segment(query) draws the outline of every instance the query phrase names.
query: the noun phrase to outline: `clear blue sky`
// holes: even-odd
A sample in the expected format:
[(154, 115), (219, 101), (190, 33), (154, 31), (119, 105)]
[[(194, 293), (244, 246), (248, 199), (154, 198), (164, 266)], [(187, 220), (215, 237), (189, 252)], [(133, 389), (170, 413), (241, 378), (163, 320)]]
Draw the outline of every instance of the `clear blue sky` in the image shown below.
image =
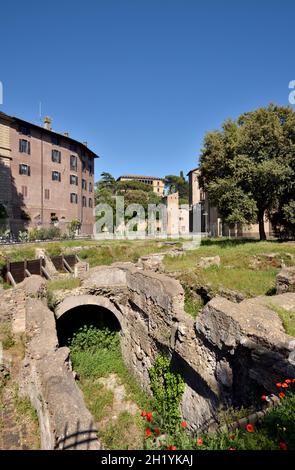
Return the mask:
[(294, 38), (295, 2), (287, 0), (86, 0), (18, 1), (1, 2), (0, 77), (4, 87), (4, 102), (0, 110), (38, 123), (38, 102), (42, 100), (42, 113), (53, 117), (53, 128), (58, 132), (69, 131), (71, 136), (82, 141), (87, 140), (91, 148), (101, 156), (96, 165), (96, 176), (107, 170), (116, 176), (126, 173), (158, 175), (162, 176), (188, 170), (196, 166), (205, 132), (219, 127), (224, 119), (272, 102), (288, 105), (288, 82), (295, 78)]

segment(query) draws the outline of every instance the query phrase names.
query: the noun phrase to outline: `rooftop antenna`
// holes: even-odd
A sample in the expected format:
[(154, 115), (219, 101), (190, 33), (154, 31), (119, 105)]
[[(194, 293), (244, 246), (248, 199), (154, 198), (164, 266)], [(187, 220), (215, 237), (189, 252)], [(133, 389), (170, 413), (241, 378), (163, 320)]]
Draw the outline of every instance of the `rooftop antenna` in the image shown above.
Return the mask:
[(39, 119), (42, 124), (42, 103), (43, 102), (39, 101)]

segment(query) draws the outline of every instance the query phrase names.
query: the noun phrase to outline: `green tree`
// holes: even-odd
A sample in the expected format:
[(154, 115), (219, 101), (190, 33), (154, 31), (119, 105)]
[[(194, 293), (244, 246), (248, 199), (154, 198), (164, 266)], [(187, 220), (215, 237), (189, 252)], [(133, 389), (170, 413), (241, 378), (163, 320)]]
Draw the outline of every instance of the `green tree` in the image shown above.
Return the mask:
[(188, 181), (184, 178), (183, 171), (180, 171), (180, 176), (174, 175), (169, 175), (165, 176), (165, 187), (168, 194), (171, 194), (177, 192), (179, 193), (179, 198), (180, 204), (184, 204), (188, 203), (189, 193), (189, 185)]
[[(102, 178), (96, 183), (95, 194), (95, 204), (107, 204), (113, 208), (114, 222), (115, 224), (116, 196), (124, 196), (124, 208), (131, 204), (139, 204), (143, 206), (147, 216), (148, 204), (159, 204), (163, 199), (153, 192), (152, 186), (138, 181), (117, 181), (110, 173), (104, 172), (101, 174)], [(130, 216), (125, 218), (126, 220), (131, 217)]]
[(223, 123), (221, 130), (207, 133), (204, 140), (204, 146), (200, 160), (200, 183), (203, 189), (208, 192), (209, 198), (216, 206), (224, 221), (231, 225), (236, 223), (249, 224), (258, 222), (260, 238), (262, 240), (266, 239), (264, 224), (265, 215), (271, 218), (276, 211), (282, 211), (282, 199), (288, 194), (288, 205), (294, 198), (294, 187), (295, 129), (295, 114), (290, 107), (282, 107), (271, 104), (266, 108), (260, 108), (252, 112), (242, 114), (236, 121), (228, 120)]
[(99, 184), (100, 188), (104, 188), (109, 190), (111, 191), (115, 191), (116, 185), (116, 181), (115, 179), (110, 173), (106, 172), (102, 172), (101, 175), (101, 179), (98, 183), (98, 186)]

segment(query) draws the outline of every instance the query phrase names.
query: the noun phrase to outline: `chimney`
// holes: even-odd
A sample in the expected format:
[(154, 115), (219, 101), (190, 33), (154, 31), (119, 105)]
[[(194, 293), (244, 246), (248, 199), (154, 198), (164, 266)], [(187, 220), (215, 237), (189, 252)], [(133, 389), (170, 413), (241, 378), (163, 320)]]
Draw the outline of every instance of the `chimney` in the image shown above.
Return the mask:
[(69, 137), (69, 132), (65, 132), (62, 134), (66, 137)]
[(51, 130), (51, 123), (52, 121), (50, 117), (46, 116), (44, 118), (44, 129)]
[(84, 146), (88, 147), (86, 146), (88, 146), (88, 142), (86, 141), (83, 142)]

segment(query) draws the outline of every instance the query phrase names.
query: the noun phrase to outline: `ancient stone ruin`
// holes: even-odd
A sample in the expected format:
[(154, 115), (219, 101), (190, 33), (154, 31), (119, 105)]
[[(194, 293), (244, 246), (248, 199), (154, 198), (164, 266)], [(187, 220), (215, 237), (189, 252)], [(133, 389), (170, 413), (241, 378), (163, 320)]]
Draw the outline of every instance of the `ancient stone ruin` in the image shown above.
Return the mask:
[(16, 333), (25, 332), (27, 337), (26, 352), (20, 379), (23, 394), (27, 395), (38, 414), (43, 449), (63, 448), (98, 449), (102, 446), (96, 434), (91, 415), (87, 409), (81, 392), (76, 384), (69, 357), (69, 349), (58, 345), (57, 329), (63, 317), (78, 312), (81, 316), (85, 310), (76, 308), (90, 305), (96, 307), (119, 322), (122, 354), (127, 366), (145, 389), (149, 389), (149, 370), (159, 352), (165, 352), (170, 355), (174, 368), (183, 374), (186, 385), (182, 401), (182, 414), (190, 429), (199, 431), (214, 428), (217, 411), (220, 406), (237, 405), (248, 405), (251, 400), (249, 392), (253, 386), (272, 391), (275, 381), (295, 374), (295, 339), (285, 333), (282, 323), (275, 310), (279, 307), (295, 312), (295, 293), (288, 292), (270, 297), (263, 296), (234, 302), (220, 296), (213, 297), (195, 320), (184, 311), (184, 292), (178, 280), (130, 263), (116, 263), (109, 267), (98, 267), (80, 272), (81, 286), (75, 289), (56, 292), (49, 310), (46, 299), (46, 283), (41, 277), (32, 276), (12, 290), (0, 292), (0, 301), (4, 308), (1, 312), (1, 320), (10, 320)]

